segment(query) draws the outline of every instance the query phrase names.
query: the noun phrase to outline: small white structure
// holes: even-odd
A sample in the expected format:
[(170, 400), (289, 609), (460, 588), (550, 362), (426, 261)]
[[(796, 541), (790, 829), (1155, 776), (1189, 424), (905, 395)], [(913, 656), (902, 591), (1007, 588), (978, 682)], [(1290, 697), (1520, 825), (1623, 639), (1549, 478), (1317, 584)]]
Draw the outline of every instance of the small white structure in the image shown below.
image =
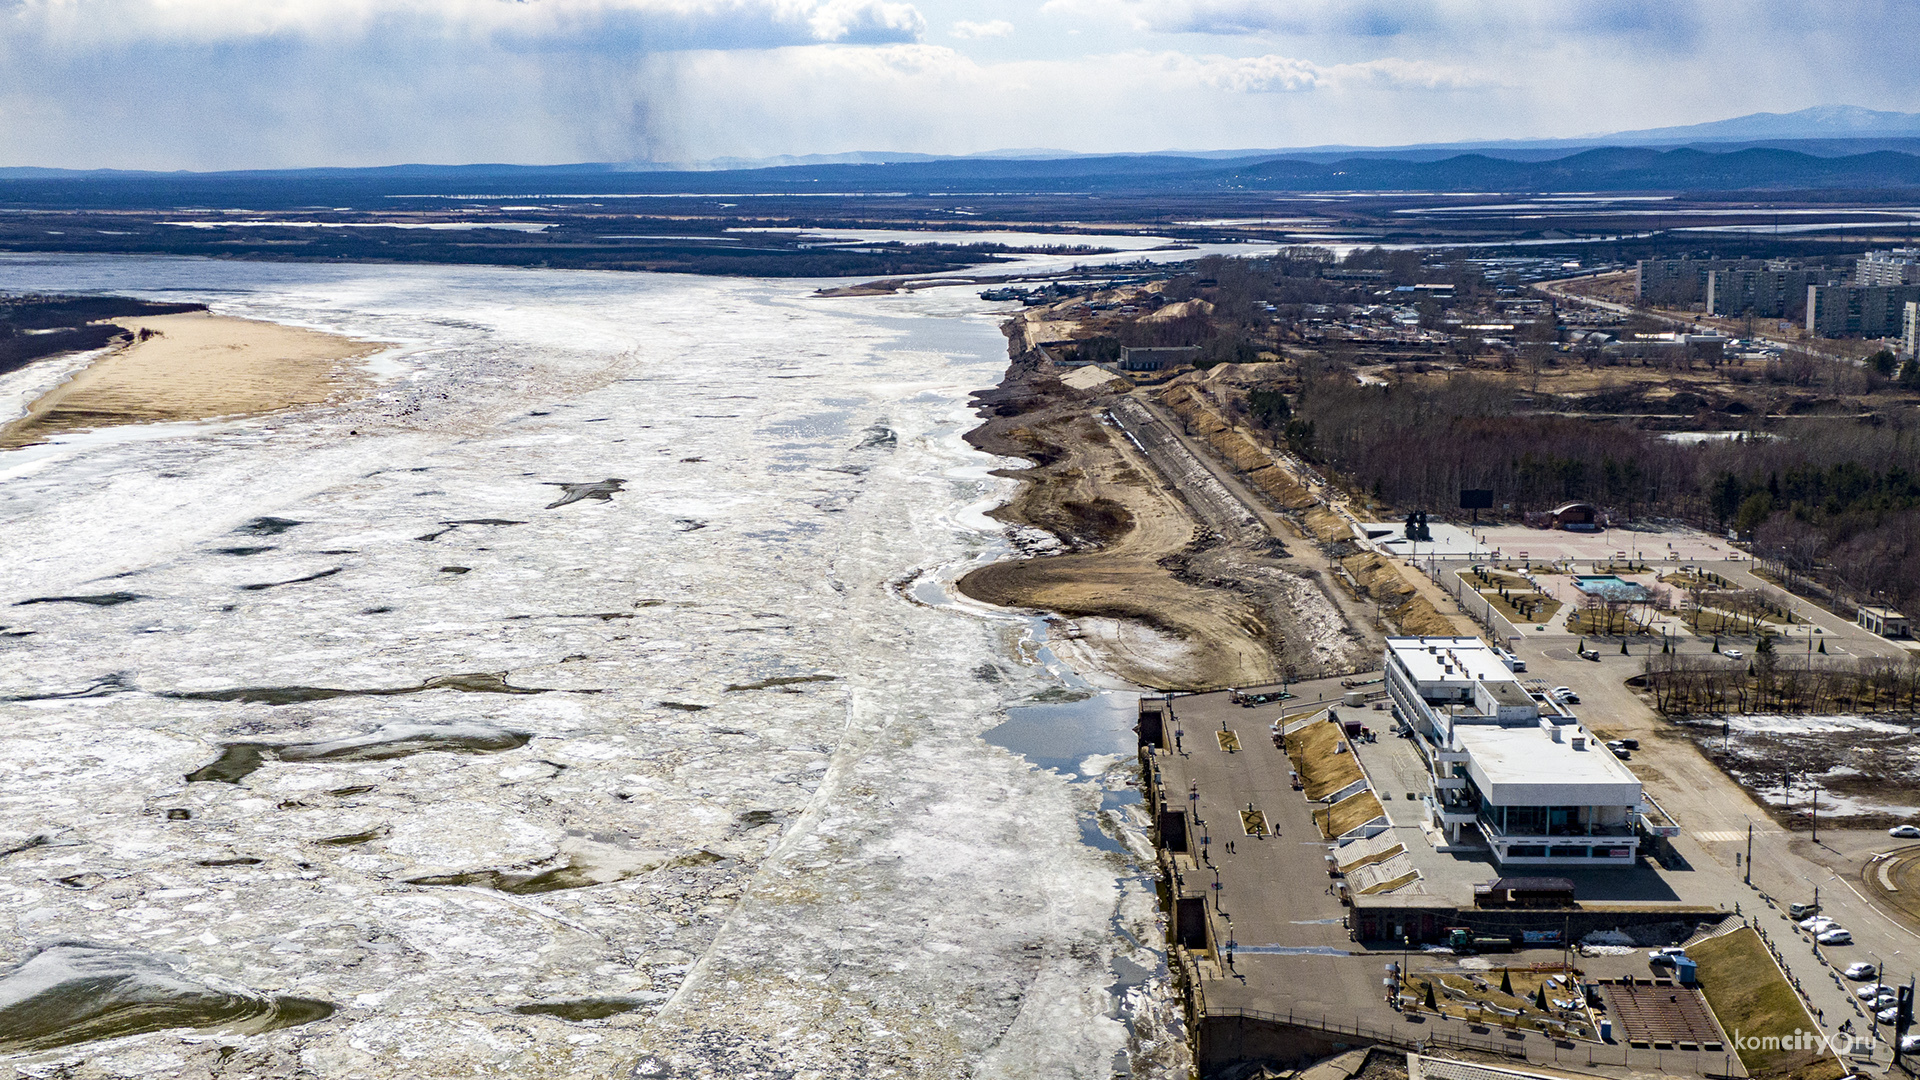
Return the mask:
[(1857, 624), (1872, 633), (1885, 638), (1903, 638), (1912, 636), (1909, 620), (1904, 615), (1890, 608), (1877, 606), (1864, 606), (1858, 609), (1856, 616)]
[(1429, 768), (1431, 820), (1457, 845), (1464, 831), (1480, 834), (1500, 866), (1634, 866), (1642, 824), (1652, 815), (1637, 777), (1563, 707), (1525, 690), (1490, 645), (1470, 637), (1395, 637), (1387, 640), (1385, 680), (1395, 717), (1411, 726), (1414, 744)]

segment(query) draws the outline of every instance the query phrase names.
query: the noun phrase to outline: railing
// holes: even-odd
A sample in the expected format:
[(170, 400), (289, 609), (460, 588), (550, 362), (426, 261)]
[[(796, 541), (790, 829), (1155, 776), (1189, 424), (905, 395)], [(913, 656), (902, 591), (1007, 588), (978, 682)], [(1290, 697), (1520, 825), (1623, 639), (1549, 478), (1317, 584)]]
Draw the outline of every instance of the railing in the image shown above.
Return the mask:
[[(1543, 1033), (1508, 1030), (1498, 1039), (1431, 1029), (1415, 1032), (1385, 1030), (1358, 1023), (1343, 1023), (1320, 1016), (1290, 1012), (1285, 1015), (1249, 1009), (1202, 1009), (1203, 1018), (1235, 1018), (1250, 1019), (1349, 1037), (1418, 1052), (1435, 1046), (1494, 1053), (1524, 1060), (1548, 1061), (1546, 1054), (1536, 1058), (1528, 1050), (1543, 1040), (1551, 1049), (1550, 1060), (1570, 1064), (1628, 1066), (1635, 1052), (1630, 1046), (1561, 1038)], [(1708, 1051), (1639, 1051), (1642, 1060), (1630, 1063), (1664, 1070), (1666, 1053), (1678, 1054), (1675, 1064), (1699, 1061)], [(1702, 1071), (1698, 1074), (1712, 1080), (1732, 1080), (1745, 1074), (1734, 1070), (1734, 1056), (1723, 1052), (1724, 1072)], [(1529, 1034), (1539, 1034), (1541, 1039), (1529, 1044)], [(1618, 1062), (1612, 1059), (1618, 1050)], [(1644, 1058), (1655, 1057), (1650, 1064)]]
[[(1381, 668), (1375, 665), (1363, 665), (1345, 669), (1317, 673), (1287, 682), (1204, 687), (1187, 690), (1167, 691), (1146, 696), (1170, 699), (1177, 697), (1202, 695), (1234, 690), (1250, 693), (1289, 688), (1303, 682), (1316, 682), (1328, 679), (1343, 678), (1366, 674), (1380, 674)], [(1337, 706), (1339, 694), (1327, 700)]]

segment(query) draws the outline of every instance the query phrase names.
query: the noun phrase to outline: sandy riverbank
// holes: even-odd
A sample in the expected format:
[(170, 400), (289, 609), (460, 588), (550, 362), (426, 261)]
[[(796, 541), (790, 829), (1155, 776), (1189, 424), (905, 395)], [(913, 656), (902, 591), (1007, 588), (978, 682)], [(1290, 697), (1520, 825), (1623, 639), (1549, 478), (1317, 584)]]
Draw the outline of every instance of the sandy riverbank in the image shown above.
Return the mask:
[(137, 335), (148, 329), (153, 335), (109, 350), (93, 363), (34, 402), (25, 415), (0, 430), (0, 449), (38, 443), (61, 432), (119, 425), (257, 415), (295, 406), (318, 404), (353, 393), (365, 380), (354, 363), (385, 347), (315, 331), (203, 312), (112, 320)]

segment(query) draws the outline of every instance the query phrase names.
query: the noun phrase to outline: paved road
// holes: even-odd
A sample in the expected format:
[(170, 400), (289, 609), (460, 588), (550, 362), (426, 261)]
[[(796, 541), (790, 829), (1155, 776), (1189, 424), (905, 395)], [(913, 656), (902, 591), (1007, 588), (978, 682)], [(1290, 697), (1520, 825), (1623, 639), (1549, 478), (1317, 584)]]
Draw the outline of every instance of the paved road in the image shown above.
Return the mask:
[[(1645, 655), (1623, 657), (1603, 646), (1599, 663), (1573, 659), (1574, 635), (1529, 636), (1519, 651), (1534, 678), (1575, 689), (1581, 697), (1577, 715), (1602, 738), (1635, 737), (1642, 743), (1630, 764), (1655, 799), (1678, 821), (1684, 833), (1672, 845), (1698, 876), (1689, 884), (1697, 901), (1739, 909), (1770, 934), (1829, 1032), (1851, 1018), (1857, 1031), (1869, 1028), (1849, 991), (1854, 984), (1837, 985), (1832, 967), (1872, 958), (1890, 964), (1896, 973), (1920, 969), (1920, 936), (1869, 901), (1856, 882), (1872, 851), (1892, 846), (1883, 832), (1842, 838), (1825, 835), (1817, 846), (1806, 833), (1789, 833), (1728, 776), (1705, 758), (1687, 734), (1654, 714), (1643, 699), (1624, 683), (1643, 668)], [(1782, 909), (1787, 903), (1810, 901), (1817, 886), (1827, 914), (1852, 931), (1858, 945), (1815, 951), (1806, 938), (1766, 904), (1771, 895)], [(1681, 648), (1708, 655), (1710, 641), (1691, 638)], [(1748, 827), (1752, 827), (1752, 887), (1746, 885)]]

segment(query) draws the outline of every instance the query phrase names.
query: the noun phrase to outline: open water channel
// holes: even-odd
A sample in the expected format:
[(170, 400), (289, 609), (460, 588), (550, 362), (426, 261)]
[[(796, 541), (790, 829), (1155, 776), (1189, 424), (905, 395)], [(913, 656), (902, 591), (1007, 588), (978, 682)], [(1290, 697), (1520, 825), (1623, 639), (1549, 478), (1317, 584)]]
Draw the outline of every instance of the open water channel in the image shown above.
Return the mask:
[[(1039, 620), (952, 601), (945, 584), (1006, 546), (986, 511), (1012, 491), (960, 437), (975, 423), (967, 395), (998, 381), (1007, 360), (994, 309), (964, 287), (865, 299), (815, 299), (816, 283), (503, 269), (23, 257), (0, 259), (0, 291), (92, 291), (211, 302), (216, 311), (390, 342), (366, 396), (267, 418), (86, 433), (0, 456), (0, 962), (27, 966), (0, 983), (0, 1048), (19, 1069), (77, 1076), (1153, 1076), (1177, 1062), (1150, 886), (1135, 858), (1140, 822), (1129, 778), (1132, 696), (1088, 685), (1050, 655)], [(121, 1036), (79, 974), (119, 975), (140, 1017), (205, 1024)], [(33, 369), (0, 380), (0, 404), (50, 377)], [(52, 1025), (12, 1029), (20, 1003), (54, 1009)]]

